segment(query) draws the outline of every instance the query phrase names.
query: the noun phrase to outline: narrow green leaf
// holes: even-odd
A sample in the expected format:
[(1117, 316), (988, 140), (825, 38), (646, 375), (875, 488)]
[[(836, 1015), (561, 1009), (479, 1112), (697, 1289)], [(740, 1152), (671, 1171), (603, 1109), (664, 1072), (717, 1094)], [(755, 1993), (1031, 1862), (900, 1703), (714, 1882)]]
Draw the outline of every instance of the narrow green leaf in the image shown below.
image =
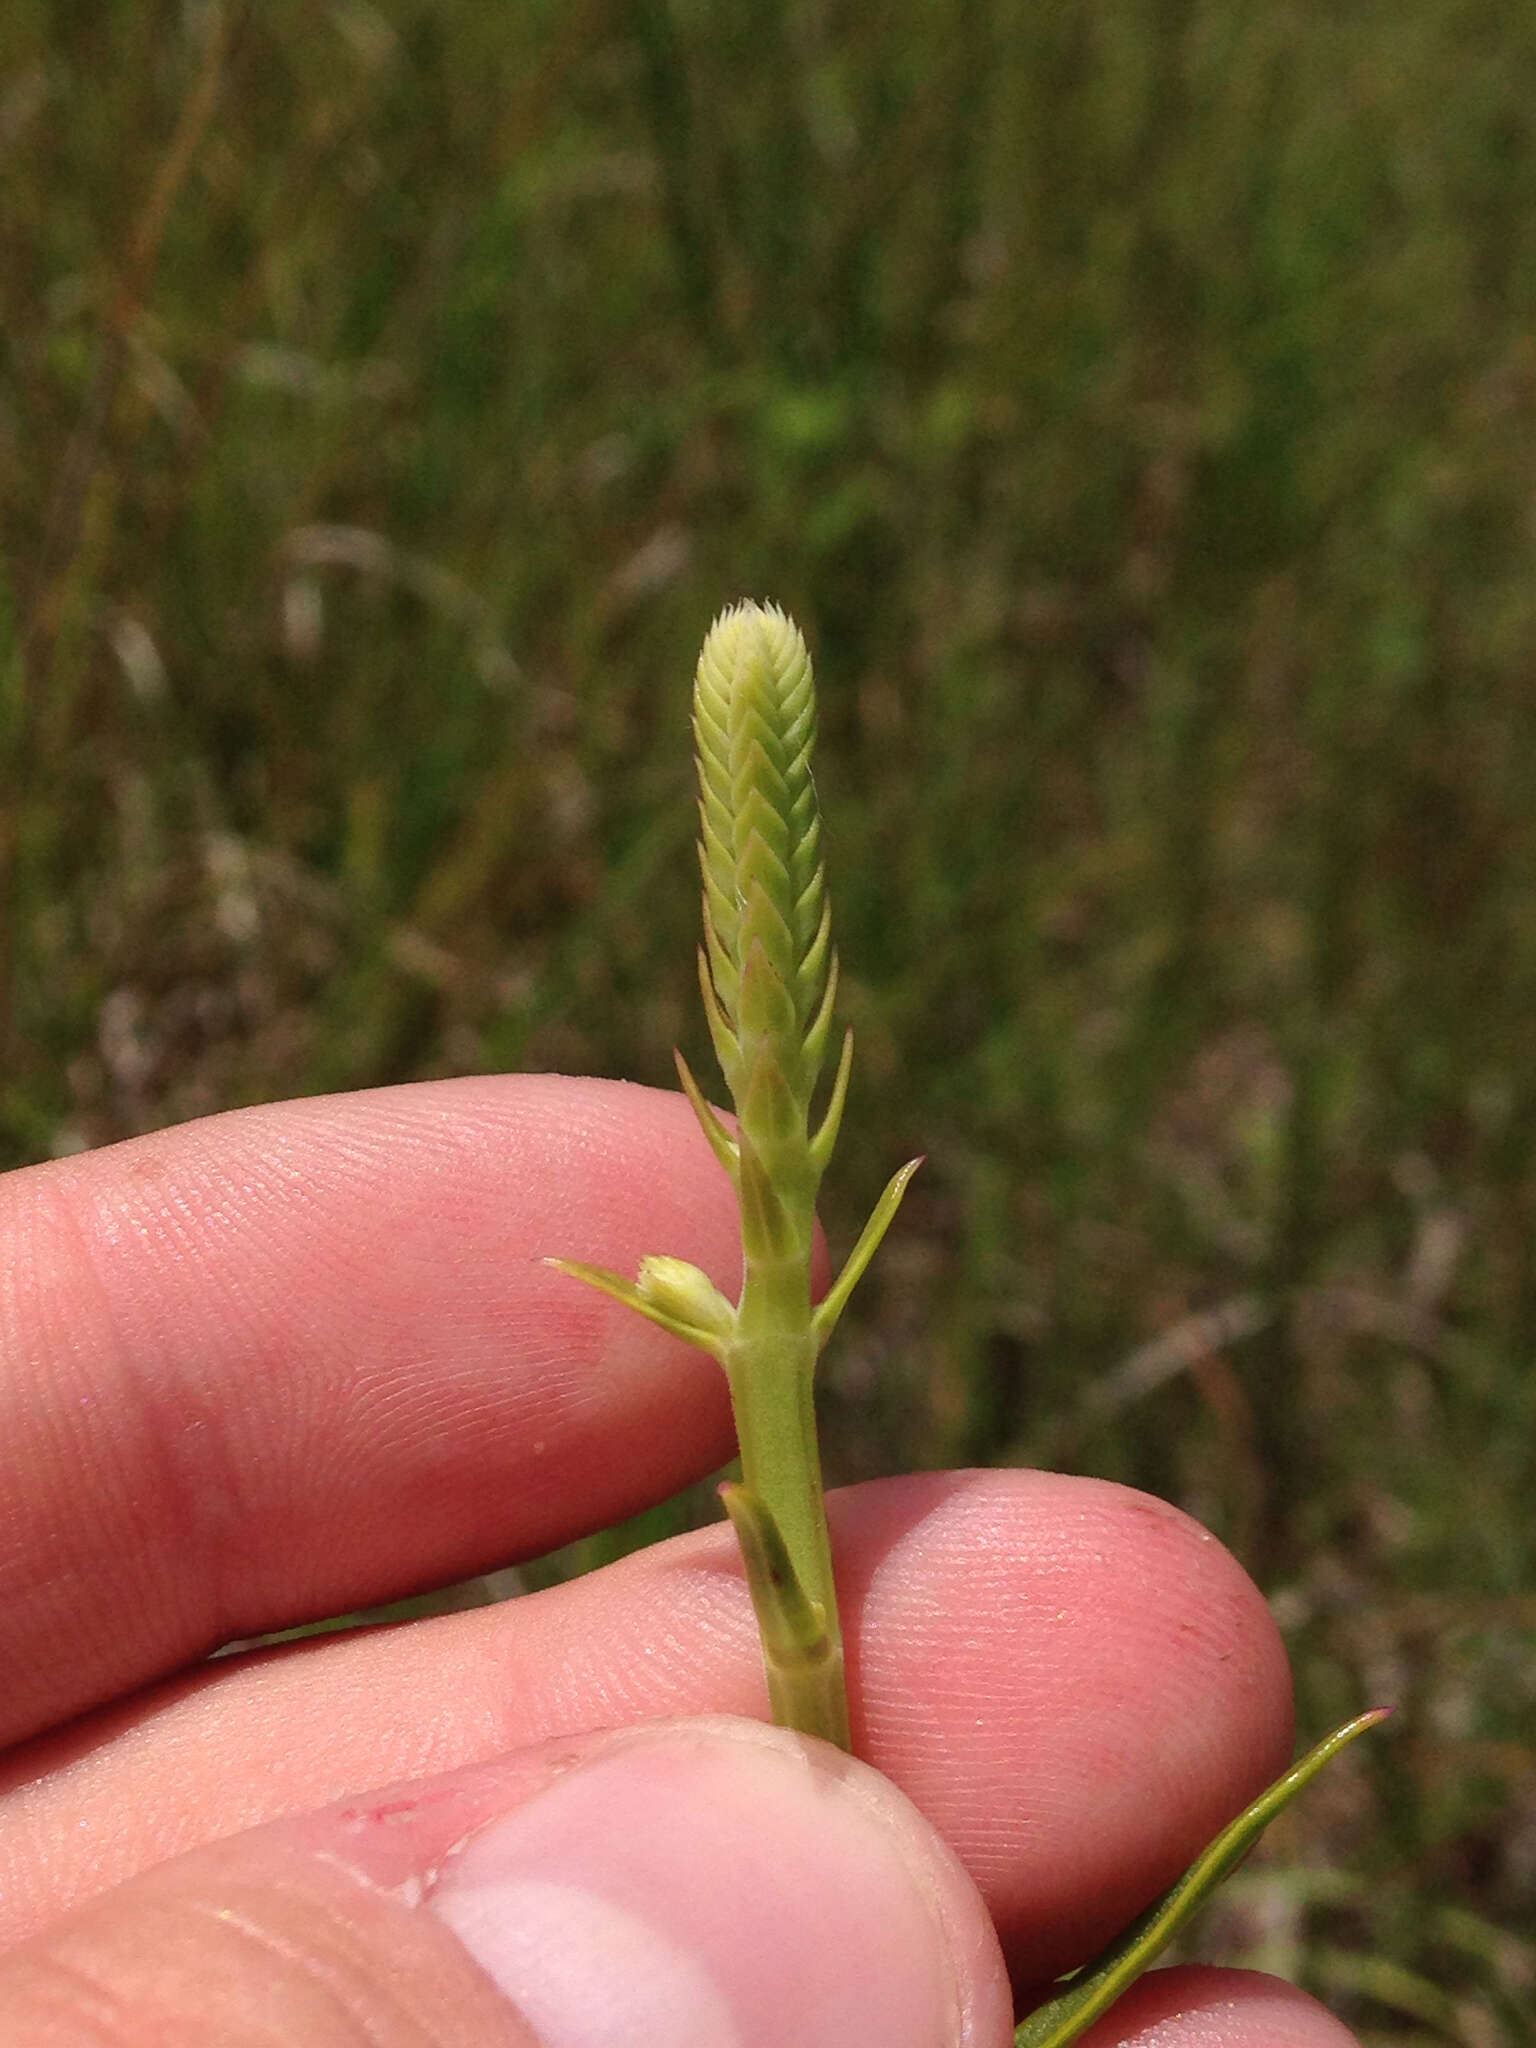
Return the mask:
[(1111, 2006), (1148, 1967), (1243, 1858), (1271, 1822), (1335, 1755), (1393, 1711), (1388, 1707), (1363, 1714), (1330, 1734), (1294, 1765), (1218, 1835), (1184, 1875), (1094, 1960), (1066, 1981), (1062, 1989), (1021, 2023), (1015, 2033), (1015, 2048), (1066, 2048)]
[(858, 1280), (866, 1269), (896, 1213), (909, 1182), (923, 1161), (920, 1155), (900, 1168), (884, 1190), (859, 1239), (838, 1277), (813, 1313), (812, 1324), (818, 1351), (825, 1346)]
[[(835, 956), (831, 947), (831, 900), (822, 892), (820, 921), (802, 959), (797, 963), (796, 978), (798, 987), (805, 992), (808, 1000), (820, 991), (818, 1009), (830, 1007), (825, 993), (828, 974), (832, 971)], [(819, 820), (813, 817), (811, 823), (813, 829), (819, 826)], [(814, 1067), (819, 1060), (819, 1052), (811, 1062)], [(806, 1036), (808, 1046), (811, 1034), (808, 1029)]]
[(840, 970), (837, 952), (831, 950), (826, 960), (825, 977), (820, 1002), (805, 1033), (803, 1048), (803, 1062), (808, 1087), (812, 1087), (821, 1070), (839, 986)]
[(713, 1046), (728, 1086), (733, 1088), (740, 1069), (740, 1048), (735, 1032), (717, 997), (706, 950), (700, 946), (698, 953), (698, 970), (702, 1001)]
[(739, 1145), (704, 1096), (682, 1053), (674, 1048), (674, 1059), (685, 1095), (717, 1159), (734, 1183), (739, 1171)]
[[(853, 1047), (853, 1032), (851, 1026), (845, 1032), (842, 1049), (826, 1111), (810, 1145), (812, 1161), (818, 1176), (824, 1171), (835, 1146), (844, 1110), (851, 1071)], [(835, 989), (836, 965), (835, 960), (829, 989)]]

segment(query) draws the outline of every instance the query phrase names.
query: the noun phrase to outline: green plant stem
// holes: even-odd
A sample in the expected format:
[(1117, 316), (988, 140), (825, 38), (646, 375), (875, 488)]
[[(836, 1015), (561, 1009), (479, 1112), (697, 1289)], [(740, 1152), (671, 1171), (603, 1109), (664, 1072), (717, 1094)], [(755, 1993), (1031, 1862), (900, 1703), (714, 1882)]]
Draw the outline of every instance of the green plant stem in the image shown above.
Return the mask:
[(817, 1349), (810, 1322), (809, 1256), (797, 1253), (780, 1258), (748, 1258), (735, 1335), (724, 1360), (732, 1392), (746, 1490), (765, 1506), (779, 1531), (799, 1586), (820, 1611), (823, 1646), (813, 1662), (766, 1659), (771, 1702), (776, 1720), (849, 1748), (848, 1712), (843, 1677), (843, 1653), (815, 1422), (813, 1381)]

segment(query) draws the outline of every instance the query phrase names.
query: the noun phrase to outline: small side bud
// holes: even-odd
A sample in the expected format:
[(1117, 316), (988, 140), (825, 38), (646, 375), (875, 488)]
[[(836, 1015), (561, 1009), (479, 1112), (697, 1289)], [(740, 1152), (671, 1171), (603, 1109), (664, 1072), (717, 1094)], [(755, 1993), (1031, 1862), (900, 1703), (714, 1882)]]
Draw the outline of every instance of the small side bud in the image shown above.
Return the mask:
[(736, 1327), (736, 1312), (705, 1275), (686, 1261), (660, 1256), (643, 1259), (636, 1282), (603, 1268), (576, 1261), (548, 1257), (541, 1262), (621, 1302), (661, 1328), (711, 1354), (722, 1364)]
[(736, 1311), (703, 1271), (683, 1259), (662, 1255), (648, 1255), (641, 1260), (637, 1276), (637, 1290), (644, 1303), (676, 1323), (686, 1325), (722, 1344), (728, 1343), (735, 1330)]

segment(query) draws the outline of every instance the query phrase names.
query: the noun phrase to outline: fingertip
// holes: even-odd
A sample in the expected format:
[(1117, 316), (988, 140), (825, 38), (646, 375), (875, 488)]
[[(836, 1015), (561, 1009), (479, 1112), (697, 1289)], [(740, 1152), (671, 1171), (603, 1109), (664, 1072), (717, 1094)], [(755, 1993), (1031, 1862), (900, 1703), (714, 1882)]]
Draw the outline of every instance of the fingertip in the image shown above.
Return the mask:
[(866, 1755), (897, 1779), (958, 1847), (989, 1900), (1018, 1980), (1044, 1982), (1093, 1953), (1168, 1883), (1289, 1761), (1294, 1730), (1288, 1658), (1264, 1599), (1237, 1561), (1210, 1533), (1168, 1504), (1109, 1482), (1027, 1470), (924, 1475), (862, 1488), (837, 1507), (840, 1556), (848, 1560), (850, 1663)]
[(1103, 2019), (1081, 2036), (1078, 2048), (1359, 2048), (1354, 2034), (1308, 1994), (1283, 1980), (1256, 1972), (1196, 1966), (1183, 1966), (1151, 1972), (1139, 1980)]

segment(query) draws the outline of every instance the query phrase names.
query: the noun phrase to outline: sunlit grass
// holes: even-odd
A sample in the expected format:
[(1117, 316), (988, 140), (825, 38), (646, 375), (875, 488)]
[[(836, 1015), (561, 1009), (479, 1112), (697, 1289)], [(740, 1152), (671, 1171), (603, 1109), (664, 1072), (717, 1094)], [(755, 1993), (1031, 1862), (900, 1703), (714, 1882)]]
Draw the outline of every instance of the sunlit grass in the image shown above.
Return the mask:
[(1536, 469), (1536, 26), (1446, 0), (1369, 13), (1129, 0), (1066, 11), (989, 0), (843, 16), (807, 7), (332, 5), (149, 10), (116, 0), (84, 10), (7, 9), (0, 38), (0, 1149), (15, 1163), (251, 1099), (510, 1064), (587, 1069), (671, 1085), (671, 1043), (708, 1064), (694, 1012), (686, 706), (692, 649), (723, 601), (772, 594), (806, 624), (823, 684), (821, 772), (860, 1063), (825, 1219), (841, 1251), (894, 1156), (930, 1155), (826, 1388), (833, 1477), (964, 1459), (1047, 1458), (1152, 1486), (1200, 1513), (1261, 1575), (1293, 1644), (1308, 1732), (1396, 1696), (1397, 1730), (1358, 1761), (1352, 1803), (1289, 1823), (1230, 1951), (1279, 1958), (1382, 2040), (1528, 2040), (1536, 1909), (1536, 1666), (1530, 1502), (1536, 1471), (1536, 798), (1536, 584), (1529, 492)]

